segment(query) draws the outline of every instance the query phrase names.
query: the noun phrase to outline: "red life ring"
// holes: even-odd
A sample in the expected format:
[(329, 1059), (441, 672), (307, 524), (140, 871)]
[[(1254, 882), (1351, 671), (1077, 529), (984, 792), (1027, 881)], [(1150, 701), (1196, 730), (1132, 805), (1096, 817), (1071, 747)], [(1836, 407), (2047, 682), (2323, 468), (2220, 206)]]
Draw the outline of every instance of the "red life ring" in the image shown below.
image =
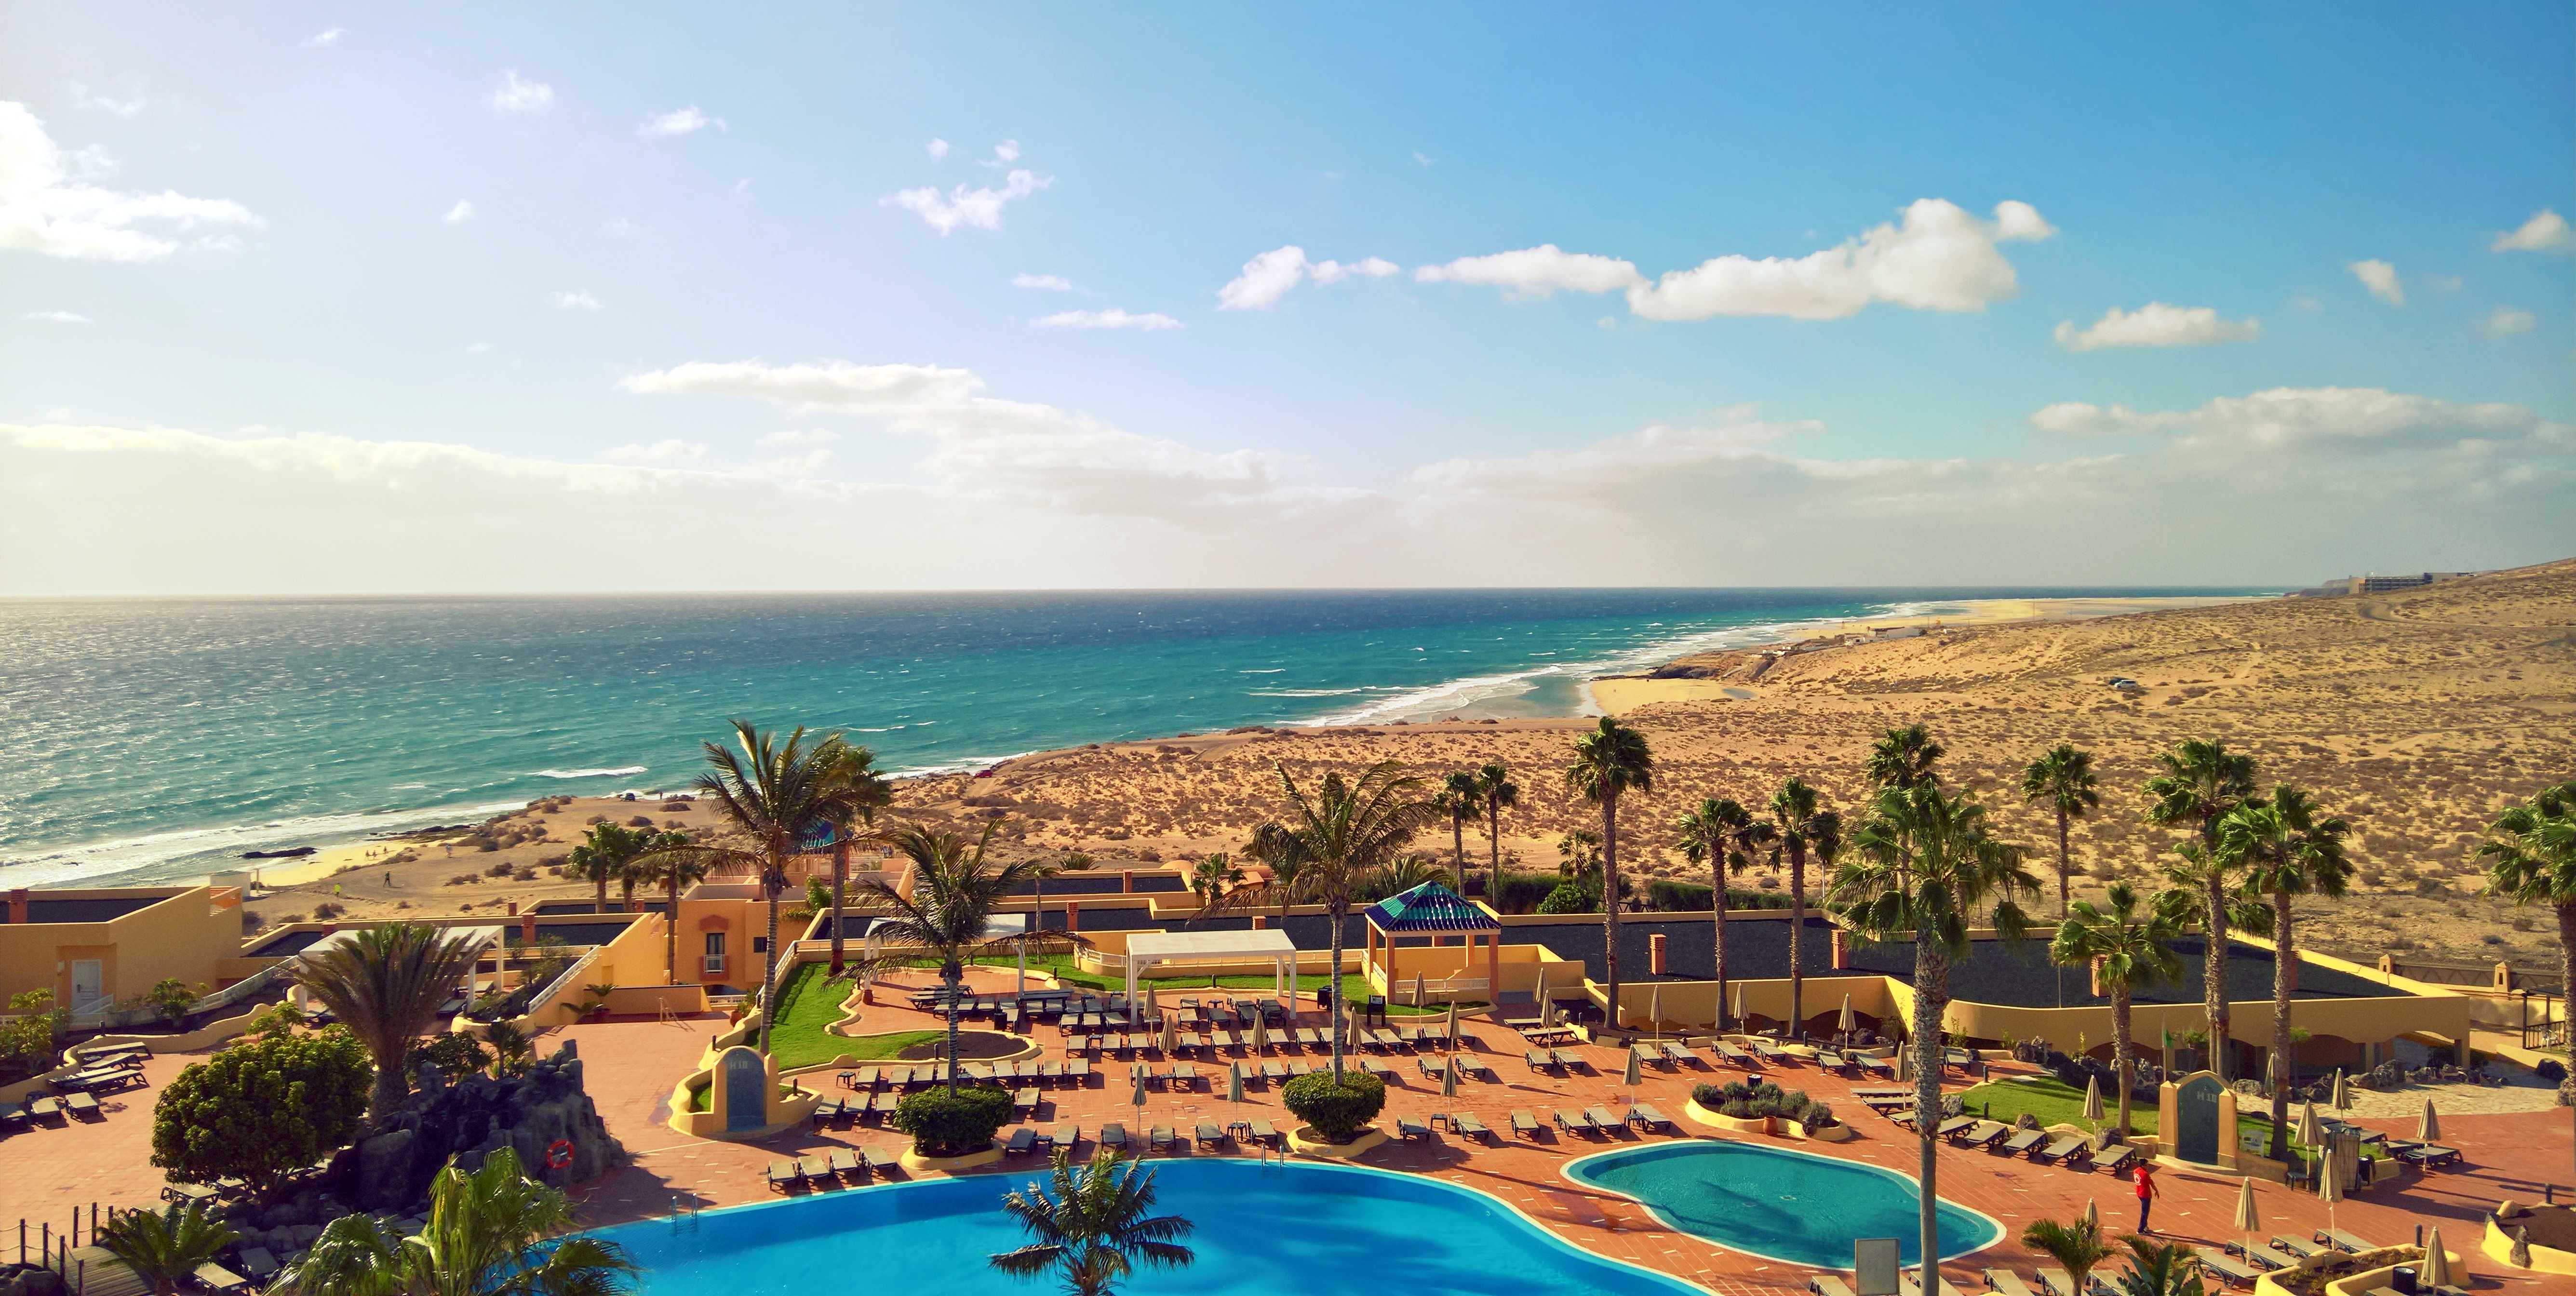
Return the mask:
[(557, 1140), (549, 1146), (546, 1156), (546, 1164), (551, 1169), (560, 1170), (569, 1168), (573, 1161), (575, 1152), (574, 1144), (567, 1140)]

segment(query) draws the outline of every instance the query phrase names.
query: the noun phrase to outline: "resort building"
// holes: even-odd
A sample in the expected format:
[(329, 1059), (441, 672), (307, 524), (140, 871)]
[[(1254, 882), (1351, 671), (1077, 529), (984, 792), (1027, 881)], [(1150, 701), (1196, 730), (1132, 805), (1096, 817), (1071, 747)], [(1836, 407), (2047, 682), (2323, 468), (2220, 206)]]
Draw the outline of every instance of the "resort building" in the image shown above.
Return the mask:
[(77, 1019), (101, 1019), (119, 1006), (138, 1007), (144, 994), (164, 979), (176, 979), (192, 987), (221, 988), (244, 974), (234, 966), (242, 944), (241, 893), (237, 888), (199, 886), (8, 891), (0, 916), (0, 1002), (35, 989), (52, 990), (55, 1006), (70, 1008)]

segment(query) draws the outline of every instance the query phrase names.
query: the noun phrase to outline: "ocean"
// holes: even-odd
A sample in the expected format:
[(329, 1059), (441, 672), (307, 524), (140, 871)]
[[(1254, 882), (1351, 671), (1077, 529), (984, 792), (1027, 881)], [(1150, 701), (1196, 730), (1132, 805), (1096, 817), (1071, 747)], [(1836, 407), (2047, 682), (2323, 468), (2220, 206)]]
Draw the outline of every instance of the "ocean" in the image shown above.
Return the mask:
[(2252, 590), (1970, 589), (1007, 593), (846, 595), (454, 597), (0, 603), (0, 886), (152, 883), (234, 867), (243, 851), (340, 844), (378, 832), (472, 819), (546, 795), (684, 788), (699, 773), (701, 741), (724, 738), (728, 719), (847, 732), (897, 774), (969, 768), (1035, 750), (1254, 724), (1295, 725), (1582, 713), (1589, 677), (1638, 671), (1693, 652), (1784, 639), (1849, 619), (1931, 612), (1977, 598), (2259, 593)]

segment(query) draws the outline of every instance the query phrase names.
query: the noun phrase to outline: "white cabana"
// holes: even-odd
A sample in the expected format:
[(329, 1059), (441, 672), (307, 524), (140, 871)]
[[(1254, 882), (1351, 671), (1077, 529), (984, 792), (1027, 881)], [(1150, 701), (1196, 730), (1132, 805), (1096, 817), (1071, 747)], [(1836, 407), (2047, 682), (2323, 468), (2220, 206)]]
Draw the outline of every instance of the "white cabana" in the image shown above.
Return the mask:
[(1146, 968), (1158, 962), (1215, 961), (1236, 963), (1268, 961), (1274, 968), (1274, 993), (1284, 997), (1292, 980), (1299, 951), (1286, 934), (1276, 928), (1233, 931), (1138, 932), (1128, 937), (1126, 960), (1127, 1003), (1138, 1003), (1138, 984)]

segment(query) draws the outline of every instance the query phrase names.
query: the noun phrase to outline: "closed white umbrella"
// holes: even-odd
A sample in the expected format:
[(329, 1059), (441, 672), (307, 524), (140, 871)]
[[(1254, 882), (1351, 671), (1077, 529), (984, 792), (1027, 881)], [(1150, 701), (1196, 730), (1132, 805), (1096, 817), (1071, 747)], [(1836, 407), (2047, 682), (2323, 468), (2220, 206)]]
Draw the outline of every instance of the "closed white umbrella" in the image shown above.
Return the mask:
[(1459, 1014), (1457, 1002), (1453, 999), (1448, 1006), (1446, 1017), (1446, 1034), (1449, 1047), (1453, 1053), (1456, 1049), (1459, 1037)]
[(1657, 1040), (1660, 1041), (1660, 1023), (1661, 1019), (1660, 1000), (1660, 982), (1655, 982), (1650, 989), (1649, 1015), (1653, 1032)]
[(1456, 1097), (1457, 1073), (1458, 1068), (1454, 1054), (1443, 1066), (1441, 1078), (1441, 1093), (1444, 1098)]
[(1909, 1041), (1900, 1043), (1898, 1050), (1897, 1080), (1901, 1082), (1910, 1079), (1913, 1065), (1912, 1060), (1913, 1051)]
[(1131, 1100), (1131, 1105), (1139, 1109), (1139, 1118), (1141, 1121), (1141, 1110), (1148, 1102), (1146, 1077), (1140, 1068), (1135, 1077)]
[(1412, 994), (1412, 1006), (1418, 1009), (1423, 1005), (1425, 998), (1425, 983), (1422, 975), (1418, 972), (1413, 981)]
[(1632, 1045), (1627, 1051), (1622, 1083), (1631, 1086), (1635, 1086), (1641, 1083), (1642, 1075), (1640, 1057)]
[(2322, 1141), (2322, 1130), (2315, 1103), (2310, 1101), (2304, 1103), (2295, 1131), (2298, 1141), (2312, 1148), (2317, 1147)]
[(2252, 1255), (2252, 1237), (2262, 1229), (2254, 1188), (2250, 1176), (2242, 1179), (2233, 1225), (2245, 1236), (2246, 1254)]
[(2343, 1197), (2340, 1181), (2339, 1167), (2332, 1156), (2320, 1158), (2318, 1180), (2319, 1185), (2318, 1196), (2329, 1207), (2329, 1231), (2335, 1227), (2335, 1207)]
[(1167, 1015), (1163, 1021), (1160, 1046), (1163, 1053), (1170, 1054), (1176, 1051), (1178, 1035), (1176, 1015)]
[(2442, 1136), (2436, 1111), (2432, 1099), (2427, 1097), (2420, 1121), (2418, 1139), (2423, 1142), (2434, 1142)]
[(1547, 1027), (1550, 1023), (1550, 1014), (1546, 983), (1546, 970), (1543, 964), (1539, 968), (1534, 991), (1534, 1000), (1538, 1009), (1540, 1027)]
[(2083, 1212), (2083, 1220), (2088, 1227), (2098, 1234), (2100, 1226), (2098, 1210), (2096, 1202), (2088, 1197)]
[(2330, 1107), (2338, 1111), (2349, 1109), (2350, 1102), (2343, 1073), (2339, 1068), (2334, 1075), (2330, 1095)]
[(1837, 1025), (1838, 1032), (1847, 1039), (1855, 1031), (1855, 1016), (1850, 997), (1847, 993), (1843, 998)]
[(2453, 1285), (2453, 1278), (2446, 1250), (2443, 1245), (2438, 1225), (2434, 1225), (2428, 1232), (2422, 1259), (2419, 1265), (2418, 1284), (2439, 1288)]
[(1255, 1051), (1267, 1050), (1270, 1044), (1267, 1028), (1266, 1014), (1256, 1014), (1253, 1036), (1253, 1047)]
[(1733, 987), (1730, 1017), (1739, 1031), (1748, 1030), (1744, 1008), (1744, 985), (1739, 981)]
[(1227, 1094), (1229, 1102), (1240, 1104), (1243, 1100), (1243, 1075), (1240, 1062), (1229, 1062)]
[(2104, 1107), (2099, 1088), (2098, 1077), (2089, 1075), (2083, 1111), (2085, 1121), (2098, 1123), (2104, 1119)]

